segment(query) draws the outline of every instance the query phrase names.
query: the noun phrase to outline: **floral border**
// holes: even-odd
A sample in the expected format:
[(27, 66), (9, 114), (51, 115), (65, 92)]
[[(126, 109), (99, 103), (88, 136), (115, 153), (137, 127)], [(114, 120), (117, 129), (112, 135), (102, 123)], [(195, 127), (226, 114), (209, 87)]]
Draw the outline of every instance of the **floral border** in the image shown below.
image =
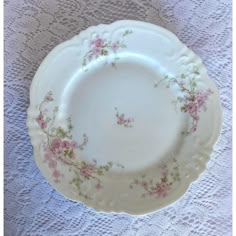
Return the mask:
[(161, 165), (160, 167), (160, 171), (161, 177), (158, 181), (154, 181), (153, 179), (149, 178), (144, 174), (139, 178), (134, 179), (134, 181), (130, 183), (129, 188), (132, 189), (139, 187), (143, 188), (144, 193), (140, 196), (144, 198), (147, 196), (152, 196), (156, 198), (163, 198), (167, 196), (171, 190), (172, 187), (175, 183), (181, 181), (180, 176), (178, 164), (176, 159), (171, 160), (173, 161), (174, 165), (170, 172), (166, 164)]
[[(121, 39), (120, 39), (116, 41), (109, 41), (106, 39), (98, 35), (97, 35), (95, 39), (91, 40), (89, 44), (89, 49), (85, 54), (83, 58), (82, 66), (84, 67), (90, 62), (103, 56), (107, 56), (113, 53), (116, 54), (118, 50), (119, 50), (122, 48), (127, 48), (127, 43), (126, 45), (125, 38), (129, 35), (133, 33), (133, 31), (131, 30), (125, 30), (123, 34)], [(115, 58), (111, 64), (114, 67), (116, 67), (116, 61), (119, 60), (119, 57), (115, 57)]]
[(48, 105), (54, 101), (52, 92), (50, 90), (46, 95), (41, 103), (37, 107), (39, 112), (35, 120), (39, 126), (41, 131), (45, 134), (46, 139), (43, 143), (44, 161), (48, 166), (51, 169), (52, 177), (56, 183), (60, 182), (64, 175), (59, 169), (58, 166), (59, 163), (65, 165), (69, 167), (69, 171), (73, 171), (75, 176), (69, 183), (77, 187), (79, 195), (84, 197), (86, 199), (90, 199), (91, 197), (83, 193), (81, 189), (81, 184), (88, 181), (91, 181), (96, 190), (100, 190), (103, 187), (101, 181), (100, 177), (104, 175), (115, 165), (121, 168), (125, 168), (121, 164), (109, 162), (105, 165), (97, 165), (97, 161), (95, 160), (91, 163), (87, 163), (79, 158), (80, 154), (79, 151), (83, 151), (86, 146), (88, 142), (88, 138), (86, 134), (83, 134), (83, 140), (81, 144), (79, 144), (73, 140), (72, 133), (73, 128), (71, 118), (68, 118), (65, 127), (55, 126), (55, 120), (58, 110), (56, 105), (52, 111), (52, 115), (49, 114)]
[(198, 88), (199, 79), (197, 78), (199, 74), (199, 68), (196, 66), (194, 66), (192, 72), (190, 73), (191, 77), (185, 74), (181, 74), (181, 76), (174, 78), (167, 75), (157, 83), (153, 83), (155, 88), (159, 86), (159, 84), (165, 81), (167, 82), (166, 88), (168, 88), (172, 85), (176, 85), (181, 94), (180, 96), (177, 96), (176, 100), (172, 101), (176, 108), (179, 106), (180, 111), (188, 114), (192, 121), (191, 128), (186, 131), (182, 131), (182, 134), (185, 135), (196, 132), (200, 118), (199, 112), (203, 111), (206, 112), (207, 108), (206, 104), (208, 99), (214, 92), (210, 89), (206, 89), (206, 90)]

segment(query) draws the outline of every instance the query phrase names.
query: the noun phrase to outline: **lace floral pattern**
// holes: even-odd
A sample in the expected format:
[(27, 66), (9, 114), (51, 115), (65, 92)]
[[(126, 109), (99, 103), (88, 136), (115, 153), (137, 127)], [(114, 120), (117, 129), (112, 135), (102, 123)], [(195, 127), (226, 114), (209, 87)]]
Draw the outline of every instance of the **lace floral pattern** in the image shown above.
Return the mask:
[[(196, 236), (203, 235), (214, 236), (219, 235), (230, 236), (232, 223), (231, 186), (232, 165), (231, 148), (231, 112), (232, 96), (231, 89), (232, 85), (231, 78), (231, 1), (227, 0), (198, 1), (194, 0), (173, 1), (133, 0), (109, 1), (105, 0), (71, 1), (59, 0), (41, 1), (12, 0), (3, 2), (5, 6), (4, 12), (5, 32), (4, 58), (5, 62), (4, 75), (5, 80), (4, 87), (4, 185), (4, 231), (5, 236), (16, 235), (32, 235), (47, 236), (64, 235), (103, 236), (118, 235), (122, 236), (149, 235), (175, 235)], [(67, 200), (51, 188), (42, 176), (34, 163), (32, 149), (26, 125), (26, 111), (29, 105), (29, 88), (34, 74), (40, 63), (52, 48), (58, 44), (72, 37), (89, 26), (101, 23), (109, 23), (120, 19), (127, 19), (142, 20), (162, 26), (176, 33), (179, 39), (201, 56), (208, 70), (210, 78), (215, 81), (219, 89), (223, 108), (224, 118), (221, 136), (205, 172), (198, 182), (193, 183), (184, 197), (167, 208), (146, 216), (134, 217), (123, 214), (108, 214), (98, 213), (82, 204)]]

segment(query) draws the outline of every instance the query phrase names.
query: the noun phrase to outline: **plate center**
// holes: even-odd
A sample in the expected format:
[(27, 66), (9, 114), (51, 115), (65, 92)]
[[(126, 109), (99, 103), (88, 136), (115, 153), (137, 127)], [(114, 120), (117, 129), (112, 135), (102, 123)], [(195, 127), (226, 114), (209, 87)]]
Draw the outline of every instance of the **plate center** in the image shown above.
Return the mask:
[[(155, 88), (155, 82), (162, 79), (162, 75), (159, 72), (158, 66), (145, 59), (141, 60), (136, 58), (129, 57), (125, 58), (120, 58), (115, 65), (105, 64), (99, 61), (87, 71), (83, 71), (72, 79), (69, 87), (65, 88), (64, 98), (68, 99), (66, 109), (66, 113), (72, 117), (72, 121), (74, 125), (73, 136), (76, 141), (81, 142), (83, 133), (88, 136), (88, 142), (85, 148), (81, 153), (81, 158), (87, 161), (94, 159), (101, 165), (110, 161), (115, 163), (119, 163), (125, 166), (124, 171), (137, 171), (155, 164), (159, 162), (162, 158), (166, 158), (178, 148), (184, 124), (183, 114), (176, 112), (175, 108), (172, 103), (173, 98), (175, 97), (174, 90), (162, 88)], [(119, 167), (114, 169), (119, 172)]]

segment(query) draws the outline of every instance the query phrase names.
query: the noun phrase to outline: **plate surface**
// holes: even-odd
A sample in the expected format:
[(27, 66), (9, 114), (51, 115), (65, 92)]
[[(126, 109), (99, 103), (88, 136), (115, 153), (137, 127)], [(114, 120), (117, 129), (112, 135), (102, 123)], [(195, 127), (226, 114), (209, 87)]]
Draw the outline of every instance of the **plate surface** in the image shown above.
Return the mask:
[(178, 40), (174, 34), (160, 27), (148, 23), (133, 21), (119, 21), (109, 25), (101, 25), (89, 28), (70, 40), (57, 46), (45, 59), (36, 73), (31, 86), (27, 125), (34, 149), (34, 156), (39, 169), (53, 187), (68, 198), (79, 201), (98, 210), (110, 212), (124, 212), (132, 214), (143, 214), (157, 210), (175, 201), (185, 193), (191, 182), (195, 180), (204, 169), (220, 132), (222, 111), (218, 92), (213, 82), (208, 79), (207, 72), (200, 58)]

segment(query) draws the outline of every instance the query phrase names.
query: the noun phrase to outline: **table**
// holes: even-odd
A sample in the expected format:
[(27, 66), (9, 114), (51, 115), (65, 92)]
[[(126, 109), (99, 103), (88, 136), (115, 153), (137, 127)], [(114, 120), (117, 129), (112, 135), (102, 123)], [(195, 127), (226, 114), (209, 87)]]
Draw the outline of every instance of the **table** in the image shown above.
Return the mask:
[[(5, 85), (4, 96), (5, 168), (5, 214), (5, 236), (31, 235), (58, 236), (62, 235), (97, 236), (115, 235), (142, 236), (197, 236), (202, 235), (214, 236), (231, 235), (231, 206), (231, 177), (232, 173), (231, 138), (232, 129), (231, 124), (231, 90), (232, 86), (231, 73), (231, 0), (225, 0), (98, 0), (46, 0), (5, 0)], [(220, 93), (223, 109), (223, 120), (222, 133), (204, 173), (200, 176), (199, 180), (193, 183), (186, 194), (178, 201), (172, 205), (157, 212), (144, 216), (135, 217), (124, 214), (102, 214), (81, 204), (67, 200), (53, 189), (41, 175), (32, 158), (32, 149), (26, 126), (26, 112), (29, 105), (29, 88), (35, 72), (43, 59), (53, 47), (77, 34), (82, 30), (92, 25), (103, 23), (109, 23), (121, 19), (144, 20), (164, 27), (175, 33), (181, 40), (201, 57), (209, 72), (210, 78), (215, 81)]]

